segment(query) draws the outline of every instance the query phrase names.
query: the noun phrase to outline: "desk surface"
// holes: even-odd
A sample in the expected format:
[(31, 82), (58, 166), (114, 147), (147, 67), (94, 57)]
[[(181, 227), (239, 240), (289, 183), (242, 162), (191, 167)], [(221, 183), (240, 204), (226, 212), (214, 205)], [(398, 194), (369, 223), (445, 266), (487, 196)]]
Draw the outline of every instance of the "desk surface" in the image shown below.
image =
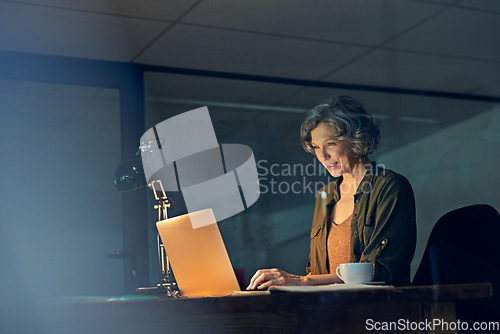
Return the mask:
[(164, 302), (175, 304), (176, 311), (183, 310), (195, 313), (206, 313), (208, 309), (217, 312), (261, 311), (266, 309), (279, 310), (295, 310), (309, 307), (308, 305), (315, 307), (331, 307), (341, 305), (384, 303), (417, 302), (442, 302), (482, 298), (491, 297), (492, 289), (489, 283), (467, 284), (432, 286), (402, 287), (389, 287), (385, 288), (375, 287), (373, 289), (351, 290), (344, 289), (336, 291), (313, 291), (305, 293), (273, 292), (267, 295), (258, 294), (254, 295), (210, 298), (174, 299), (161, 299), (157, 300), (159, 307), (169, 307)]
[(294, 332), (309, 333), (329, 332), (344, 333), (352, 332), (353, 328), (364, 329), (366, 319), (370, 318), (379, 321), (395, 321), (399, 319), (421, 320), (426, 317), (438, 316), (454, 320), (454, 301), (489, 297), (493, 293), (489, 283), (452, 285), (408, 287), (308, 292), (273, 292), (267, 295), (259, 294), (253, 295), (207, 298), (180, 299), (169, 297), (152, 299), (138, 298), (69, 298), (48, 303), (40, 311), (41, 327), (52, 333), (225, 333), (268, 333), (290, 333)]

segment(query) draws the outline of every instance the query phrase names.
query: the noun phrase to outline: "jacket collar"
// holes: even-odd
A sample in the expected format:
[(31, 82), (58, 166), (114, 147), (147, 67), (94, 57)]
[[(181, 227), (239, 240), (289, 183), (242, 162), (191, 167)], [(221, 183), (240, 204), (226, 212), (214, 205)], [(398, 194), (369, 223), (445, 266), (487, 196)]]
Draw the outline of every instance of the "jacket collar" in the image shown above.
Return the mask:
[[(377, 165), (375, 161), (372, 161), (363, 178), (354, 197), (355, 200), (359, 198), (366, 192), (365, 187), (373, 188), (374, 177), (381, 174), (385, 174), (385, 169), (381, 166)], [(330, 194), (328, 199), (328, 203), (336, 203), (340, 198), (340, 193), (339, 188), (344, 176), (340, 176), (340, 177), (330, 184), (334, 188), (327, 192)]]

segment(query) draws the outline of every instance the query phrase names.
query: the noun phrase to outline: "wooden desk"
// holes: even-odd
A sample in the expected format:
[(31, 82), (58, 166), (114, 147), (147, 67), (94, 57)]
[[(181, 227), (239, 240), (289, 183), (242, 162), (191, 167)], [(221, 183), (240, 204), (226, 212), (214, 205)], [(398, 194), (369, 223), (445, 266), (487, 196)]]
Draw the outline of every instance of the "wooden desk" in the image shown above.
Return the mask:
[[(213, 298), (179, 299), (172, 298), (109, 300), (101, 298), (59, 300), (48, 304), (39, 312), (44, 321), (42, 327), (51, 333), (121, 333), (282, 333), (366, 333), (368, 318), (378, 323), (403, 321), (416, 322), (428, 322), (438, 318), (448, 322), (455, 322), (455, 301), (467, 299), (485, 298), (491, 296), (491, 285), (487, 283), (477, 284), (409, 287), (350, 291), (346, 290), (302, 293), (276, 292), (266, 295), (237, 296)], [(432, 333), (432, 331), (416, 329), (416, 333)], [(447, 332), (439, 330), (439, 334)]]

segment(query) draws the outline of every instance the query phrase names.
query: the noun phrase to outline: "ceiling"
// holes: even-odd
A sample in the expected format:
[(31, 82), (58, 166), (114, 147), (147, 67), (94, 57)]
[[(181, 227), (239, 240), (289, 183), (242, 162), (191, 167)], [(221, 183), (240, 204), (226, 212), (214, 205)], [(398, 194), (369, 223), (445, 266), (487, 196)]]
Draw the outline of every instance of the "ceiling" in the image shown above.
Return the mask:
[[(500, 28), (500, 0), (308, 0), (140, 0), (0, 0), (0, 49), (10, 51), (213, 71), (317, 81), (419, 90), (427, 90), (500, 97), (500, 46), (498, 35)], [(300, 91), (269, 85), (259, 91), (255, 102), (270, 105), (285, 105), (301, 107)], [(234, 97), (232, 102), (249, 102), (248, 96)]]

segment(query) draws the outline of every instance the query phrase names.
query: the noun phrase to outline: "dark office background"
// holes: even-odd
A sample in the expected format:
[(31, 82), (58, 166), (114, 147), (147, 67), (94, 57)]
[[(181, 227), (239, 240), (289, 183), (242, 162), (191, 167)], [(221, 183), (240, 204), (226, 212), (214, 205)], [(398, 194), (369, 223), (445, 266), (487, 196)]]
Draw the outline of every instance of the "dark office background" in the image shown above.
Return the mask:
[[(468, 204), (487, 203), (499, 209), (500, 82), (499, 1), (493, 0), (256, 1), (196, 0), (88, 1), (33, 0), (0, 2), (0, 141), (2, 157), (0, 247), (2, 293), (4, 300), (14, 300), (20, 296), (36, 299), (80, 295), (121, 295), (158, 282), (154, 200), (147, 188), (128, 193), (119, 193), (112, 184), (114, 170), (121, 161), (134, 157), (143, 131), (170, 117), (201, 106), (208, 106), (219, 143), (240, 143), (252, 147), (261, 177), (261, 197), (249, 210), (218, 223), (234, 266), (247, 278), (259, 267), (277, 267), (302, 275), (306, 266), (315, 189), (329, 179), (311, 157), (301, 149), (298, 136), (299, 125), (309, 109), (331, 95), (347, 94), (359, 99), (381, 124), (382, 146), (371, 158), (408, 177), (414, 188), (417, 202), (418, 246), (412, 269), (418, 266), (429, 232), (438, 218), (448, 211)], [(170, 214), (181, 214), (182, 202)], [(311, 174), (296, 166), (310, 166)]]

